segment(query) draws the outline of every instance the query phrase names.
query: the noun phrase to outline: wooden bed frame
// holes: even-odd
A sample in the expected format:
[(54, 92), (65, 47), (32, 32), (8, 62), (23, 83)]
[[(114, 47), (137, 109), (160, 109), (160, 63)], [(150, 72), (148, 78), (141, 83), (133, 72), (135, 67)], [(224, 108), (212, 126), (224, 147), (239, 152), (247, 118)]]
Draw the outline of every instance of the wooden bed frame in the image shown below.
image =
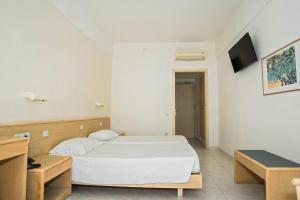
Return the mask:
[[(44, 122), (35, 122), (12, 124), (0, 124), (0, 136), (12, 136), (17, 133), (26, 132), (30, 132), (31, 136), (29, 146), (29, 156), (32, 156), (42, 154), (47, 154), (54, 146), (63, 141), (71, 138), (78, 137), (86, 137), (91, 132), (103, 129), (110, 129), (110, 118), (87, 118), (89, 119), (69, 120), (56, 121)], [(121, 187), (146, 188), (178, 189), (178, 196), (183, 196), (183, 189), (202, 189), (202, 176), (201, 172), (196, 174), (191, 174), (190, 180), (186, 183), (166, 183), (148, 184), (126, 185), (93, 185), (96, 186)], [(42, 131), (47, 130), (49, 131), (49, 137), (42, 137)], [(90, 184), (79, 183), (73, 182), (74, 185), (88, 185)], [(80, 127), (82, 124), (84, 128), (81, 131)]]
[(190, 180), (186, 183), (164, 183), (144, 184), (131, 184), (111, 185), (99, 185), (89, 184), (78, 182), (72, 182), (73, 185), (81, 185), (92, 186), (111, 187), (119, 187), (138, 188), (151, 188), (156, 189), (154, 188), (167, 189), (177, 189), (178, 193), (178, 197), (182, 197), (183, 195), (183, 190), (186, 189), (202, 189), (202, 174), (200, 173), (193, 173), (195, 174), (191, 174)]

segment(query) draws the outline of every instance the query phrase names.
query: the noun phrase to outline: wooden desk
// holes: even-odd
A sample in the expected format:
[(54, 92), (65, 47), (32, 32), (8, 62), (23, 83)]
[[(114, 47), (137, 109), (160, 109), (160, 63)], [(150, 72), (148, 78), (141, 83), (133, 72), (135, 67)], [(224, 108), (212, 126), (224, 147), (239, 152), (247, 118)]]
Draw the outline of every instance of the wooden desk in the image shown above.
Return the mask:
[(0, 137), (0, 200), (26, 200), (26, 187), (27, 165), (27, 161), (28, 143), (26, 138), (4, 137)]
[(234, 160), (234, 177), (235, 183), (265, 183), (266, 193), (266, 200), (296, 200), (297, 198), (295, 189), (292, 185), (291, 182), (293, 178), (300, 177), (300, 166), (299, 164), (270, 153), (262, 150), (241, 150), (235, 151)]
[(68, 156), (58, 156), (42, 155), (37, 156), (32, 157), (36, 162), (41, 164), (42, 166), (39, 168), (28, 170), (27, 195), (27, 200), (44, 200), (42, 199), (51, 200), (64, 200), (67, 196), (71, 194), (71, 182), (72, 184), (71, 176), (72, 158)]

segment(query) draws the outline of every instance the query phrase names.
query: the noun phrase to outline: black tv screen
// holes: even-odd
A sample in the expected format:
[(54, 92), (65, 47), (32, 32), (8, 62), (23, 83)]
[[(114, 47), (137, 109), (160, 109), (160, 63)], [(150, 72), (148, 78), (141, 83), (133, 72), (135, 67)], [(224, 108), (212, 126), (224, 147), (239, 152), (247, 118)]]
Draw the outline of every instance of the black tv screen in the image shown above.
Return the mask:
[(249, 33), (247, 33), (229, 50), (229, 54), (233, 68), (235, 73), (243, 69), (258, 60), (257, 59), (257, 58)]

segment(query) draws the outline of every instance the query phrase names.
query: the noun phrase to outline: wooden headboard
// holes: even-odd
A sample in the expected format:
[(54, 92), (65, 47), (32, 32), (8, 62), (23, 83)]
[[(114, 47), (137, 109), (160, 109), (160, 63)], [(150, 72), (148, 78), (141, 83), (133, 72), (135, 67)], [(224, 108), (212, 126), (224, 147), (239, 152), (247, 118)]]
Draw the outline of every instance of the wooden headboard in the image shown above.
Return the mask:
[[(85, 137), (91, 132), (103, 129), (110, 129), (110, 118), (93, 118), (91, 119), (68, 120), (60, 121), (42, 122), (26, 123), (20, 124), (0, 125), (0, 136), (12, 136), (17, 133), (30, 132), (31, 136), (29, 146), (29, 156), (40, 154), (48, 153), (50, 149), (62, 141), (68, 139), (76, 137)], [(49, 131), (49, 137), (42, 137), (42, 133), (45, 129)], [(83, 130), (79, 130), (81, 125), (83, 125)]]

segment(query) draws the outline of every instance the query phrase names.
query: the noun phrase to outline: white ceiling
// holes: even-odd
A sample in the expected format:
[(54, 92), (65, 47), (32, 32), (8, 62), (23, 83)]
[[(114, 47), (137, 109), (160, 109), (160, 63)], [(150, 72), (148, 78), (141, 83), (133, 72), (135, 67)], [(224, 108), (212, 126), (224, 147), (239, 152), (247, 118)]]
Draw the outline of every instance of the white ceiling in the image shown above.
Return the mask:
[(191, 42), (214, 41), (217, 36), (228, 22), (236, 9), (245, 0), (49, 0), (66, 16), (85, 33), (106, 51), (111, 51), (113, 44), (118, 43), (153, 42)]

